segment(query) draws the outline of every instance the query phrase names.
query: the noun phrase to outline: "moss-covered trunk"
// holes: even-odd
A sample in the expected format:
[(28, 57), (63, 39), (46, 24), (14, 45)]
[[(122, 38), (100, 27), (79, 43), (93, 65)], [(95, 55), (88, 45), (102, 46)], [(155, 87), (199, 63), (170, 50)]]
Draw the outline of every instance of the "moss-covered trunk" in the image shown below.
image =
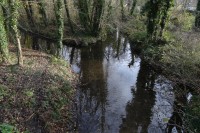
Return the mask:
[[(5, 19), (4, 23), (6, 31), (9, 31), (8, 19), (7, 18), (9, 17), (9, 13), (5, 6), (4, 5), (6, 4), (2, 5), (1, 5), (3, 13), (3, 16)], [(8, 33), (7, 32), (7, 34), (8, 34)]]
[(169, 11), (172, 6), (174, 1), (173, 0), (169, 0), (163, 3), (163, 7), (161, 15), (163, 16), (161, 16), (160, 25), (160, 30), (159, 37), (162, 38), (163, 36), (163, 34), (166, 24), (167, 21), (169, 16)]
[(5, 31), (4, 19), (2, 11), (0, 11), (0, 51), (2, 59), (2, 63), (8, 63), (9, 61), (9, 56), (8, 43), (6, 29)]
[(57, 56), (59, 56), (59, 53), (62, 48), (63, 33), (64, 27), (63, 11), (63, 1), (61, 0), (57, 0), (56, 3), (56, 10), (55, 8), (56, 12), (56, 16), (57, 28)]
[(10, 18), (11, 16), (10, 21), (11, 23), (10, 24), (13, 31), (13, 35), (16, 43), (17, 44), (18, 60), (18, 65), (22, 66), (23, 64), (23, 59), (21, 45), (20, 41), (20, 37), (17, 26), (18, 26), (18, 22), (19, 12), (18, 14), (19, 1), (17, 0), (9, 0), (10, 11), (11, 15)]
[(198, 0), (196, 11), (195, 25), (197, 28), (200, 28), (200, 0)]
[(169, 10), (172, 6), (173, 4), (173, 0), (150, 0), (147, 4), (148, 11), (147, 18), (147, 31), (148, 39), (151, 41), (156, 41), (162, 39), (163, 32), (166, 24), (167, 19), (169, 14)]
[(107, 17), (106, 17), (109, 21), (112, 13), (112, 7), (113, 9), (112, 4), (112, 0), (109, 0), (108, 4), (107, 8), (108, 7), (107, 13)]
[(78, 0), (78, 4), (77, 2), (78, 6), (79, 12), (78, 11), (81, 25), (86, 29), (84, 30), (88, 33), (91, 33), (90, 21), (89, 10), (88, 5), (88, 1), (86, 0)]
[(98, 35), (100, 31), (100, 25), (101, 17), (103, 12), (104, 4), (104, 0), (96, 0), (98, 1), (94, 1), (93, 6), (94, 10), (93, 13), (93, 17), (92, 21), (93, 20), (92, 26), (93, 28), (92, 29), (92, 34), (93, 32), (94, 36), (98, 36)]
[(101, 28), (100, 24), (104, 8), (105, 2), (105, 0), (88, 0), (90, 1), (84, 0), (78, 0), (78, 3), (77, 3), (79, 11), (79, 15), (80, 21), (82, 25), (85, 29), (85, 33), (86, 31), (89, 35), (96, 36), (94, 37), (98, 36), (99, 32), (100, 32)]

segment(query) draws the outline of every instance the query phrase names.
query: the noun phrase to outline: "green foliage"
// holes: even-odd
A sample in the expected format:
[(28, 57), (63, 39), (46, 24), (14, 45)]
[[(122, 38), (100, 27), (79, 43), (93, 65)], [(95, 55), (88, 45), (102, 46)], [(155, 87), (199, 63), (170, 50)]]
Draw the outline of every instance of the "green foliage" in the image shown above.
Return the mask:
[(161, 55), (162, 53), (160, 49), (162, 48), (158, 46), (155, 46), (155, 44), (148, 42), (150, 43), (145, 44), (143, 48), (143, 52), (142, 50), (145, 59), (151, 62), (152, 61), (156, 60), (160, 60), (161, 59)]
[(9, 124), (3, 123), (4, 124), (0, 124), (0, 131), (3, 133), (19, 133), (19, 131), (13, 126)]
[(54, 56), (53, 55), (50, 59), (51, 63), (57, 65), (66, 66), (64, 67), (68, 66), (68, 63), (63, 59), (58, 58)]
[(2, 57), (2, 62), (7, 62), (5, 63), (9, 62), (9, 56), (8, 45), (7, 34), (5, 28), (3, 15), (0, 13), (0, 39), (1, 37), (0, 42), (0, 53)]
[(177, 38), (176, 37), (171, 31), (167, 30), (163, 33), (163, 38), (168, 42), (175, 42)]
[(34, 108), (35, 104), (36, 106), (36, 101), (35, 90), (28, 88), (30, 89), (24, 89), (22, 95), (23, 93), (23, 103), (20, 104), (22, 104), (28, 108)]
[(148, 7), (148, 9), (146, 9), (148, 13), (147, 14), (147, 34), (148, 40), (152, 41), (156, 41), (157, 40), (162, 39), (162, 35), (164, 31), (166, 23), (167, 23), (169, 15), (170, 8), (173, 6), (173, 0), (167, 0), (169, 1), (164, 0), (154, 1), (155, 0), (151, 0), (147, 2), (146, 7)]
[(185, 32), (187, 31), (191, 31), (194, 26), (195, 18), (195, 16), (191, 13), (185, 11), (183, 12), (177, 11), (173, 11), (172, 14), (171, 18), (167, 27), (168, 27), (169, 30), (176, 30), (180, 29), (180, 30)]
[(4, 98), (4, 97), (9, 95), (8, 92), (9, 94), (8, 89), (6, 86), (0, 84), (0, 100), (1, 102)]
[(199, 103), (200, 99), (200, 96), (199, 95), (197, 96), (193, 96), (191, 100), (189, 105), (187, 106), (186, 111), (186, 123), (189, 129), (187, 129), (191, 132), (198, 133), (200, 132), (200, 101)]
[(134, 16), (129, 20), (123, 24), (122, 28), (122, 32), (128, 35), (128, 36), (130, 40), (139, 41), (144, 41), (146, 38), (147, 34), (145, 24), (145, 18), (144, 16), (136, 15)]
[(161, 61), (164, 66), (165, 66), (164, 69), (180, 78), (179, 80), (181, 83), (181, 81), (186, 83), (187, 82), (196, 86), (198, 86), (199, 81), (200, 67), (200, 48), (199, 43), (193, 40), (193, 41), (188, 37), (186, 38), (181, 38), (180, 40), (176, 40), (176, 41), (164, 46), (160, 49), (162, 52), (162, 59)]

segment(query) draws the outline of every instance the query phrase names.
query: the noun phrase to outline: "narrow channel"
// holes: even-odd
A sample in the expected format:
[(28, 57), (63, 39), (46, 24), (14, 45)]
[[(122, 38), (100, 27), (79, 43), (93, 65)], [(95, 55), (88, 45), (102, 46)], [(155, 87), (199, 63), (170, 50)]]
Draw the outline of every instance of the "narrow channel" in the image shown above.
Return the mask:
[(78, 132), (83, 133), (133, 133), (143, 133), (147, 132), (152, 133), (164, 133), (169, 119), (172, 115), (174, 98), (173, 89), (170, 82), (165, 79), (160, 75), (153, 71), (151, 67), (137, 56), (131, 46), (128, 40), (121, 35), (117, 35), (117, 37), (113, 37), (102, 43), (98, 43), (87, 48), (75, 49), (74, 48), (65, 46), (63, 49), (63, 54), (66, 60), (67, 60), (71, 63), (73, 71), (79, 74), (80, 84), (77, 95), (77, 102)]
[[(153, 70), (150, 65), (144, 61), (136, 54), (135, 55), (134, 45), (129, 43), (128, 39), (117, 33), (117, 35), (110, 38), (103, 42), (99, 42), (88, 47), (77, 48), (65, 45), (62, 50), (62, 55), (71, 65), (73, 71), (79, 75), (79, 81), (80, 85), (78, 85), (76, 98), (77, 102), (77, 129), (79, 133), (148, 133), (166, 133), (167, 124), (173, 113), (174, 96), (172, 84), (161, 75)], [(54, 46), (54, 43), (43, 39), (27, 35), (22, 37), (27, 47), (53, 53), (52, 47)], [(172, 132), (176, 132), (174, 128)]]

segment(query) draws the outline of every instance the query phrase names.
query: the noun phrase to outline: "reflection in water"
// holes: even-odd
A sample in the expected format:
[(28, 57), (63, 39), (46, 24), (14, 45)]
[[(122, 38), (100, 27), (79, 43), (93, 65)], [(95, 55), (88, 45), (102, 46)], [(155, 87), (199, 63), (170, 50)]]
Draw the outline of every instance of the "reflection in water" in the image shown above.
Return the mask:
[(142, 133), (140, 132), (144, 133), (148, 131), (148, 127), (151, 121), (151, 114), (152, 116), (151, 108), (153, 107), (155, 100), (155, 95), (153, 90), (155, 79), (155, 74), (149, 66), (143, 61), (141, 61), (140, 68), (140, 70), (138, 74), (136, 86), (135, 88), (132, 88), (133, 98), (131, 101), (129, 101), (126, 107), (126, 118), (123, 118), (123, 122), (121, 126), (120, 132), (123, 133), (132, 133), (130, 132), (138, 133), (136, 132)]
[[(64, 46), (62, 50), (62, 53), (65, 59), (69, 61), (74, 72), (78, 73), (80, 76), (80, 85), (77, 94), (77, 100), (78, 132), (83, 133), (134, 133), (136, 132), (143, 133), (147, 132), (152, 133), (164, 133), (167, 123), (162, 119), (168, 119), (172, 116), (173, 96), (172, 90), (169, 92), (170, 85), (165, 82), (166, 80), (161, 81), (159, 76), (142, 60), (135, 55), (133, 45), (130, 45), (128, 40), (126, 39), (118, 32), (116, 37), (102, 43), (98, 43), (90, 47), (78, 49), (72, 47)], [(26, 42), (28, 47), (32, 47), (49, 53), (53, 53), (56, 51), (54, 43), (47, 40), (38, 39), (34, 39), (30, 36), (21, 38)]]
[(85, 48), (81, 50), (81, 59), (80, 64), (81, 68), (80, 72), (81, 80), (81, 86), (78, 98), (79, 98), (78, 107), (79, 112), (78, 115), (78, 123), (80, 123), (79, 130), (80, 132), (91, 133), (95, 131), (100, 130), (100, 132), (104, 132), (105, 114), (105, 106), (107, 94), (105, 81), (104, 78), (103, 63), (102, 65), (104, 55), (103, 50), (103, 45), (99, 44), (97, 44), (89, 49)]
[(174, 110), (171, 117), (170, 117), (166, 130), (167, 128), (167, 133), (172, 133), (174, 128), (178, 133), (186, 132), (182, 129), (184, 129), (183, 125), (184, 111), (184, 106), (187, 105), (188, 99), (187, 100), (188, 95), (190, 92), (191, 91), (187, 90), (186, 86), (179, 84), (181, 85), (177, 84), (176, 85), (174, 88), (177, 90), (175, 90), (176, 98), (174, 102)]

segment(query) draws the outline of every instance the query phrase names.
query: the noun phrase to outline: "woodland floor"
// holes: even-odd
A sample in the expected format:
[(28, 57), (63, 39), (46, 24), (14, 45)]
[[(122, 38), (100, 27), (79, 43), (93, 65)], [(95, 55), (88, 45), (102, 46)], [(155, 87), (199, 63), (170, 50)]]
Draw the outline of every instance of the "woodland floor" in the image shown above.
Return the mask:
[(13, 128), (10, 125), (14, 126), (20, 132), (24, 132), (24, 131), (36, 133), (42, 132), (59, 133), (65, 132), (74, 128), (74, 124), (73, 122), (74, 116), (73, 111), (74, 101), (73, 103), (75, 89), (76, 79), (76, 75), (72, 73), (70, 66), (64, 60), (53, 57), (44, 53), (28, 49), (23, 49), (23, 56), (24, 63), (23, 68), (15, 65), (17, 60), (16, 55), (16, 51), (14, 47), (10, 47), (11, 63), (10, 65), (0, 65), (0, 127), (1, 131), (5, 130), (9, 130), (9, 128)]

